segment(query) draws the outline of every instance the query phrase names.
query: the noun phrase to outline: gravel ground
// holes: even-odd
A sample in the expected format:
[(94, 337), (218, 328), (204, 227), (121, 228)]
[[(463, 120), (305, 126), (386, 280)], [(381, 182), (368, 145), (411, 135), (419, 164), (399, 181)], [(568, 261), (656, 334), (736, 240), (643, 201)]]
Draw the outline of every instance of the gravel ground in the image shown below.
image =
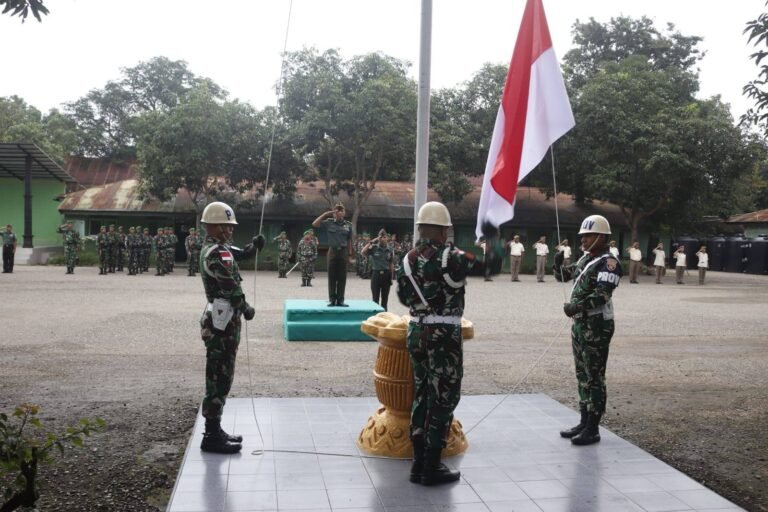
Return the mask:
[[(98, 276), (97, 268), (78, 268), (75, 275), (65, 275), (62, 267), (16, 267), (14, 274), (0, 277), (0, 411), (8, 412), (15, 405), (27, 402), (40, 404), (44, 423), (58, 430), (82, 417), (101, 417), (109, 423), (106, 431), (88, 440), (87, 445), (40, 471), (44, 486), (39, 509), (46, 511), (164, 511), (203, 390), (204, 353), (197, 322), (205, 302), (199, 278), (188, 278), (184, 268), (167, 277), (114, 275)], [(697, 286), (693, 272), (685, 286), (676, 286), (671, 275), (661, 287), (644, 275), (639, 285), (622, 284), (615, 294), (616, 326), (608, 368), (609, 406), (604, 425), (750, 511), (768, 510), (768, 277), (710, 272), (706, 286)], [(526, 275), (521, 283), (509, 283), (509, 276), (498, 276), (492, 284), (473, 278), (468, 285), (466, 317), (475, 323), (476, 338), (465, 345), (464, 394), (543, 392), (574, 408), (577, 404), (567, 320), (560, 306), (568, 290), (550, 278), (543, 285)], [(257, 319), (248, 324), (248, 345), (242, 344), (232, 396), (374, 396), (372, 369), (377, 350), (376, 343), (286, 343), (282, 337), (282, 303), (285, 298), (325, 298), (325, 274), (318, 275), (313, 288), (300, 288), (298, 273), (279, 281), (274, 273), (245, 273), (246, 292), (257, 311)], [(370, 284), (349, 274), (347, 297), (368, 298)], [(404, 314), (392, 291), (392, 311)]]

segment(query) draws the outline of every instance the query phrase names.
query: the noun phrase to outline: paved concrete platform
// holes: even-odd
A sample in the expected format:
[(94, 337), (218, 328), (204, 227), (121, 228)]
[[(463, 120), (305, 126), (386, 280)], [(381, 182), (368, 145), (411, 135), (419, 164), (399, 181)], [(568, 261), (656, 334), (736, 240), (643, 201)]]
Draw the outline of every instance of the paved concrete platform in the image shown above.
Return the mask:
[[(506, 397), (498, 395), (463, 396), (456, 415), (468, 433), (470, 448), (465, 454), (445, 460), (447, 464), (462, 471), (462, 479), (457, 484), (428, 488), (408, 482), (409, 461), (361, 457), (354, 440), (378, 404), (377, 398), (265, 398), (228, 400), (222, 424), (227, 431), (245, 436), (243, 453), (231, 456), (202, 453), (199, 447), (205, 423), (199, 415), (167, 511), (172, 512), (272, 511), (419, 512), (645, 512), (679, 511), (716, 512), (743, 510), (625, 440), (601, 428), (601, 443), (579, 449), (557, 435), (560, 428), (578, 422), (577, 413), (543, 394), (525, 394)], [(255, 455), (251, 452), (260, 448), (259, 430), (264, 440), (265, 454)]]

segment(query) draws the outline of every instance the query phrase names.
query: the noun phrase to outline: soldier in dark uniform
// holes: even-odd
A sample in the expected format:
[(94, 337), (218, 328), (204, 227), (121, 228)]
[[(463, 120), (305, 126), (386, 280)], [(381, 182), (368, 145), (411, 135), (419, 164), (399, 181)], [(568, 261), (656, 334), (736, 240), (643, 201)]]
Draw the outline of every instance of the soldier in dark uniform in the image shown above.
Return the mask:
[(7, 224), (4, 232), (0, 234), (2, 236), (3, 244), (2, 252), (3, 268), (3, 273), (13, 273), (15, 253), (17, 246), (17, 237), (12, 228), (12, 224)]
[[(463, 356), (461, 324), (464, 308), (465, 278), (476, 265), (482, 267), (487, 263), (478, 261), (473, 254), (464, 252), (447, 242), (448, 231), (452, 224), (448, 209), (440, 202), (428, 202), (420, 208), (417, 218), (419, 238), (412, 250), (405, 255), (397, 271), (398, 297), (401, 303), (408, 307), (412, 319), (408, 326), (407, 343), (414, 374), (414, 387), (410, 429), (410, 435), (413, 445), (414, 459), (410, 475), (410, 482), (432, 485), (458, 481), (461, 473), (451, 470), (441, 463), (441, 456), (453, 418), (453, 413), (460, 399), (463, 370)], [(488, 251), (489, 256), (495, 253)]]
[(126, 245), (126, 235), (123, 226), (119, 226), (117, 229), (117, 233), (118, 241), (116, 248), (116, 269), (119, 273), (124, 271), (124, 260)]
[(395, 257), (388, 238), (386, 231), (383, 229), (378, 232), (378, 237), (372, 240), (364, 246), (361, 252), (362, 257), (369, 259), (371, 267), (371, 282), (372, 300), (382, 306), (387, 312), (388, 297), (390, 290), (394, 268), (394, 263)]
[(589, 445), (600, 441), (599, 424), (606, 408), (606, 393), (605, 374), (610, 342), (614, 332), (614, 316), (611, 296), (622, 276), (622, 268), (620, 262), (609, 250), (607, 238), (611, 233), (609, 222), (603, 216), (593, 215), (584, 219), (579, 233), (584, 254), (576, 263), (570, 266), (562, 266), (563, 253), (558, 253), (553, 269), (555, 277), (567, 281), (573, 278), (574, 282), (569, 302), (564, 304), (564, 313), (573, 320), (571, 335), (580, 403), (581, 421), (574, 427), (560, 432), (562, 437), (569, 438), (574, 445)]
[(326, 231), (328, 239), (328, 264), (329, 306), (347, 307), (344, 302), (347, 268), (347, 261), (352, 255), (351, 239), (352, 233), (352, 224), (345, 220), (345, 207), (341, 204), (337, 204), (333, 210), (323, 213), (313, 221), (312, 226)]
[(207, 236), (203, 246), (199, 264), (208, 304), (200, 321), (202, 338), (206, 348), (206, 390), (202, 405), (202, 414), (205, 419), (205, 430), (201, 446), (202, 451), (221, 453), (235, 453), (241, 450), (242, 436), (228, 435), (221, 427), (221, 416), (235, 373), (235, 361), (240, 340), (241, 316), (250, 321), (255, 315), (254, 308), (248, 304), (240, 285), (242, 280), (235, 257), (242, 258), (249, 257), (265, 246), (265, 238), (260, 234), (242, 251), (234, 251), (229, 245), (236, 222), (233, 210), (225, 203), (213, 202), (206, 206), (201, 219), (205, 226)]

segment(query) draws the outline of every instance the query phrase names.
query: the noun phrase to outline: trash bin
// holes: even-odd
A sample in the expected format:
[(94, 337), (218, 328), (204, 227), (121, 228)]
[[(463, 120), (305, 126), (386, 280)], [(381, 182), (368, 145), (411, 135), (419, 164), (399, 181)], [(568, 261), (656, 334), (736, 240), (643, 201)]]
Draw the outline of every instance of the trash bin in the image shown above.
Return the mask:
[(709, 255), (710, 270), (717, 271), (722, 271), (725, 269), (726, 257), (726, 238), (721, 235), (715, 235), (717, 236), (710, 237), (705, 241)]
[(747, 253), (746, 257), (747, 259), (745, 272), (752, 274), (760, 274), (758, 275), (768, 274), (768, 235), (759, 235), (758, 237), (754, 237), (748, 241)]
[(747, 240), (742, 236), (734, 236), (726, 238), (726, 258), (725, 271), (729, 272), (744, 273), (746, 266), (746, 250), (749, 244)]

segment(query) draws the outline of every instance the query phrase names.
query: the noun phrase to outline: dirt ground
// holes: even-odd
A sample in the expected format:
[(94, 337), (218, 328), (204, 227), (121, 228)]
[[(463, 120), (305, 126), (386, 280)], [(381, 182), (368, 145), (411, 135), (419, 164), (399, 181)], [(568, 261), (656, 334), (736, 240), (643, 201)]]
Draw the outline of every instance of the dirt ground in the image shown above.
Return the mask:
[[(153, 511), (165, 509), (203, 391), (204, 351), (197, 322), (205, 302), (200, 278), (188, 278), (183, 268), (166, 277), (117, 275), (99, 276), (97, 268), (78, 268), (75, 275), (66, 275), (61, 267), (16, 267), (14, 274), (0, 277), (0, 411), (8, 412), (19, 403), (39, 403), (43, 422), (56, 431), (85, 417), (106, 419), (108, 429), (40, 472), (43, 486), (40, 511)], [(706, 286), (697, 286), (693, 273), (685, 286), (676, 286), (671, 275), (661, 287), (644, 275), (639, 285), (622, 284), (615, 294), (616, 326), (608, 368), (609, 406), (605, 426), (748, 510), (768, 510), (768, 277), (710, 273)], [(512, 284), (507, 276), (498, 276), (492, 283), (469, 280), (466, 316), (476, 324), (476, 338), (465, 345), (464, 394), (544, 392), (568, 406), (576, 407), (576, 389), (567, 322), (560, 309), (567, 289), (550, 278), (542, 285), (529, 275)], [(377, 350), (376, 343), (288, 343), (282, 339), (282, 305), (285, 298), (325, 298), (325, 275), (318, 275), (313, 288), (301, 288), (298, 273), (279, 281), (274, 272), (246, 272), (244, 285), (258, 317), (248, 325), (248, 344), (241, 345), (233, 396), (374, 396), (372, 369)], [(369, 298), (369, 283), (349, 274), (347, 298)], [(392, 291), (390, 309), (405, 314)]]

